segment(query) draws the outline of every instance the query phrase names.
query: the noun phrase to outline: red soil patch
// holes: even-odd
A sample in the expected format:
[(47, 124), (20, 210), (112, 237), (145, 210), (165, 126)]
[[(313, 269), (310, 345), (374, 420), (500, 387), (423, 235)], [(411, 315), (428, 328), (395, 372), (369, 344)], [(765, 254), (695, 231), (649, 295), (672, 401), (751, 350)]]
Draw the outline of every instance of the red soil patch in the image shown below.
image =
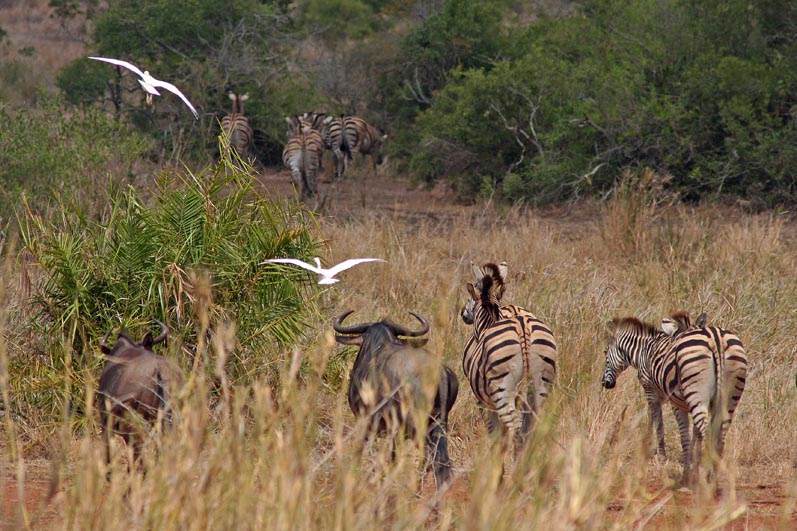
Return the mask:
[(19, 484), (15, 478), (11, 477), (6, 478), (0, 483), (2, 495), (0, 497), (0, 530), (22, 529), (27, 527), (39, 529), (56, 527), (57, 522), (61, 519), (62, 513), (58, 498), (50, 496), (51, 483), (45, 470), (31, 469), (25, 480), (22, 492), (19, 492)]

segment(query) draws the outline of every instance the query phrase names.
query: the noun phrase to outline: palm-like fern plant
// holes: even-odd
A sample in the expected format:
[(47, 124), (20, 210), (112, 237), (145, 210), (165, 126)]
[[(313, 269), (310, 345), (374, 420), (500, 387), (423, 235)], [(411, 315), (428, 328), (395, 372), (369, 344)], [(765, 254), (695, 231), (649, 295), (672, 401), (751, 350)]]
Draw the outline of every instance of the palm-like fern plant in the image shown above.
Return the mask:
[(145, 204), (140, 193), (131, 187), (113, 193), (110, 204), (100, 221), (92, 221), (62, 206), (58, 218), (42, 219), (28, 207), (19, 219), (23, 244), (44, 272), (42, 284), (35, 288), (34, 300), (40, 309), (34, 323), (43, 332), (38, 336), (52, 339), (42, 350), (50, 354), (53, 368), (68, 365), (75, 370), (87, 369), (94, 372), (101, 361), (89, 347), (108, 329), (124, 324), (135, 331), (150, 326), (153, 317), (166, 321), (172, 329), (172, 340), (189, 346), (198, 343), (198, 316), (210, 323), (231, 321), (236, 323), (237, 349), (227, 368), (232, 379), (261, 372), (269, 345), (292, 343), (302, 334), (304, 320), (314, 311), (315, 285), (304, 271), (277, 271), (257, 265), (266, 257), (291, 256), (308, 259), (317, 246), (309, 230), (312, 216), (297, 203), (274, 200), (255, 191), (249, 167), (240, 168), (223, 159), (218, 166), (199, 173), (164, 171), (157, 179), (151, 204)]

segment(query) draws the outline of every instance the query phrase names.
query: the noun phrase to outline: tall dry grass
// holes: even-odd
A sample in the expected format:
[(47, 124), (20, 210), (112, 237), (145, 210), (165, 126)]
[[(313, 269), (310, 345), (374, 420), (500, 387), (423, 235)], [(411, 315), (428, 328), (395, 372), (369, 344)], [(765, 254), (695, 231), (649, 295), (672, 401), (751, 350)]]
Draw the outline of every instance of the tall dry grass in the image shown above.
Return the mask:
[[(774, 215), (746, 216), (721, 206), (698, 208), (652, 206), (642, 194), (630, 231), (620, 198), (586, 220), (551, 219), (527, 210), (469, 212), (439, 220), (364, 215), (321, 220), (317, 230), (330, 244), (324, 260), (330, 263), (353, 256), (379, 256), (387, 264), (366, 264), (348, 272), (320, 298), (324, 314), (301, 347), (281, 353), (280, 388), (257, 382), (213, 394), (204, 378), (193, 378), (174, 428), (162, 436), (160, 456), (148, 452), (147, 475), (125, 473), (125, 448), (117, 441), (111, 481), (107, 483), (96, 426), (76, 438), (63, 431), (48, 442), (59, 481), (55, 500), (38, 511), (9, 511), (15, 525), (35, 527), (42, 524), (84, 529), (386, 529), (548, 529), (609, 528), (716, 529), (735, 519), (740, 527), (792, 529), (797, 487), (794, 477), (797, 449), (793, 442), (797, 413), (795, 383), (797, 336), (794, 224)], [(420, 312), (432, 322), (430, 348), (460, 373), (461, 350), (470, 331), (458, 318), (472, 261), (508, 261), (511, 276), (505, 301), (526, 306), (551, 325), (560, 346), (557, 382), (530, 445), (500, 479), (501, 467), (467, 383), (460, 375), (460, 395), (450, 417), (450, 446), (457, 479), (446, 493), (436, 493), (431, 475), (421, 476), (419, 455), (412, 444), (403, 445), (392, 464), (383, 441), (375, 441), (361, 454), (355, 450), (361, 431), (345, 404), (345, 378), (353, 357), (334, 344), (329, 320), (346, 309), (355, 309), (354, 322), (388, 317), (409, 324), (408, 309)], [(747, 387), (731, 429), (717, 498), (706, 488), (690, 494), (675, 490), (680, 473), (678, 434), (671, 414), (665, 412), (668, 460), (650, 461), (645, 443), (646, 411), (640, 386), (631, 372), (623, 375), (612, 392), (601, 389), (606, 322), (613, 317), (634, 315), (655, 323), (674, 308), (708, 312), (710, 322), (736, 331), (745, 342), (751, 363)], [(8, 480), (23, 475), (28, 465), (15, 442), (19, 437), (13, 418), (4, 417), (6, 441), (2, 454), (4, 493), (20, 484)], [(758, 485), (781, 484), (783, 497), (765, 511), (750, 502), (750, 489)], [(213, 360), (234, 354), (224, 342), (199, 346), (214, 351)], [(1, 373), (0, 387), (7, 405), (7, 372)], [(1, 344), (0, 371), (6, 366), (7, 349)], [(13, 263), (6, 268), (4, 280), (14, 277)]]

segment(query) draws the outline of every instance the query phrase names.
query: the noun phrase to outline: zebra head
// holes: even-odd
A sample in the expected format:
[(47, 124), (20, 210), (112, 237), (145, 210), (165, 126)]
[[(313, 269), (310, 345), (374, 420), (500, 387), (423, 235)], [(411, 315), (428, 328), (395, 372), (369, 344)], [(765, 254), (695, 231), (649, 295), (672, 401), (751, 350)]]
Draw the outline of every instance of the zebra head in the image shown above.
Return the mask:
[(617, 376), (629, 366), (630, 362), (630, 354), (624, 346), (627, 333), (624, 327), (618, 326), (621, 321), (616, 318), (609, 323), (609, 327), (613, 332), (609, 344), (606, 348), (605, 353), (605, 368), (602, 380), (603, 387), (607, 389), (615, 388)]

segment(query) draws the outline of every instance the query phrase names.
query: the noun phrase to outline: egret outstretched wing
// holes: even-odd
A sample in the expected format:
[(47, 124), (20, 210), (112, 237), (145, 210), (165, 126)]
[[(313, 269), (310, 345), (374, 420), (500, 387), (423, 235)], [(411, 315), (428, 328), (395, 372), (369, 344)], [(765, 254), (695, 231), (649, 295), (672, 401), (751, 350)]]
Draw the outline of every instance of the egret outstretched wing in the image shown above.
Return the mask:
[(116, 59), (99, 57), (90, 56), (89, 59), (91, 59), (105, 62), (126, 68), (132, 71), (138, 75), (143, 78), (145, 77), (144, 72), (134, 65), (126, 61)]
[(198, 120), (198, 113), (194, 107), (184, 94), (174, 85), (170, 83), (153, 78), (150, 75), (148, 80), (149, 84), (156, 87), (160, 87), (170, 91), (182, 99), (182, 100), (190, 109)]
[(349, 259), (334, 266), (326, 270), (326, 274), (330, 276), (334, 276), (341, 272), (361, 263), (376, 261), (380, 261), (384, 262), (384, 260), (376, 258), (363, 258), (359, 259)]
[(311, 271), (317, 274), (321, 275), (325, 275), (327, 271), (297, 259), (285, 258), (277, 258), (275, 259), (268, 259), (261, 263), (261, 265), (267, 263), (275, 263), (290, 264), (298, 266)]

